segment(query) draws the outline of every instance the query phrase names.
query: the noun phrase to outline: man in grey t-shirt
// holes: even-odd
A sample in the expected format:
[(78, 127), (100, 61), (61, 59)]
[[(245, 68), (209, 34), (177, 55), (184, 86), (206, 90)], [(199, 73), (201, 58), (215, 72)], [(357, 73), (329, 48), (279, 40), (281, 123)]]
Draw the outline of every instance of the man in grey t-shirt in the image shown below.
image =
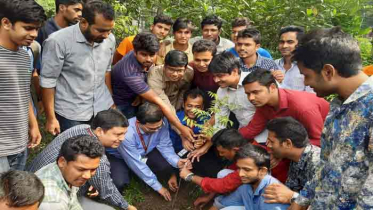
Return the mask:
[(20, 47), (25, 46), (30, 46), (36, 37), (39, 28), (46, 18), (43, 8), (32, 0), (15, 0), (11, 1), (7, 0), (0, 0), (0, 102), (0, 173), (10, 169), (17, 170), (23, 170), (27, 157), (27, 147), (32, 148), (37, 146), (41, 140), (41, 136), (36, 118), (33, 111), (30, 96), (30, 89), (31, 71), (30, 58), (26, 51)]
[(113, 104), (111, 93), (111, 67), (112, 57), (115, 51), (115, 39), (111, 32), (114, 27), (114, 11), (110, 4), (99, 1), (91, 1), (84, 6), (80, 23), (60, 30), (54, 33), (44, 42), (42, 68), (43, 69), (40, 76), (40, 84), (42, 88), (42, 97), (47, 119), (46, 127), (47, 131), (55, 135), (69, 128), (79, 124), (89, 124), (94, 115), (100, 111), (109, 109)]

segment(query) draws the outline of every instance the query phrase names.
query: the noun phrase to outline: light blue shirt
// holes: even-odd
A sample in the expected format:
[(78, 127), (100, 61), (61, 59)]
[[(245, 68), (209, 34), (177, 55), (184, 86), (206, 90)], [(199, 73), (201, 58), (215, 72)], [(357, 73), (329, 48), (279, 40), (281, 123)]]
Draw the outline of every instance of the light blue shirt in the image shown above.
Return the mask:
[(156, 191), (158, 191), (162, 188), (162, 184), (158, 181), (156, 176), (146, 164), (146, 163), (141, 160), (156, 147), (161, 154), (169, 164), (176, 168), (177, 168), (177, 164), (180, 158), (175, 152), (171, 141), (168, 128), (169, 128), (168, 122), (164, 118), (164, 124), (160, 130), (156, 132), (151, 134), (147, 134), (139, 128), (139, 130), (143, 137), (145, 145), (148, 145), (147, 151), (143, 148), (139, 134), (137, 133), (136, 124), (136, 117), (129, 119), (129, 127), (124, 140), (117, 149), (107, 149), (108, 153), (113, 155), (116, 157), (124, 160), (132, 171), (146, 183)]
[(281, 204), (277, 203), (273, 204), (265, 203), (265, 199), (262, 195), (266, 187), (271, 184), (275, 183), (279, 183), (279, 181), (270, 175), (266, 175), (262, 180), (254, 193), (250, 184), (245, 184), (241, 185), (238, 189), (229, 195), (223, 197), (221, 196), (216, 199), (214, 205), (217, 203), (219, 207), (238, 206), (244, 206), (246, 210), (285, 210), (290, 206), (287, 204)]

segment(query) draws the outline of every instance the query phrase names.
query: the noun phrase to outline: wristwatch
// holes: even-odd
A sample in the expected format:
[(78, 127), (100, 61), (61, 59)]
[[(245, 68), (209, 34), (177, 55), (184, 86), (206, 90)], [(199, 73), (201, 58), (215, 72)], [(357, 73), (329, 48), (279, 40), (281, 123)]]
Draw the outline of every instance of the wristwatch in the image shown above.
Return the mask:
[(290, 198), (290, 203), (293, 203), (295, 200), (299, 195), (299, 193), (295, 192), (294, 192), (291, 199)]
[(188, 174), (185, 178), (185, 181), (190, 182), (191, 182), (194, 175), (194, 173), (192, 173)]

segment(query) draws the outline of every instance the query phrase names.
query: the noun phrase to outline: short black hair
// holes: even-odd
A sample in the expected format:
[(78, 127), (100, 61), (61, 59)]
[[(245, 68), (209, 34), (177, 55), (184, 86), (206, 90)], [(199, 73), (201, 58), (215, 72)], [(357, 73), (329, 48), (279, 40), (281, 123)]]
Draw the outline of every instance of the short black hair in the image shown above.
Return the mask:
[(186, 67), (188, 64), (188, 57), (186, 53), (182, 51), (176, 50), (172, 50), (168, 52), (165, 57), (165, 65), (175, 67), (179, 67), (181, 66)]
[(32, 0), (0, 0), (0, 22), (3, 18), (7, 18), (13, 25), (17, 22), (32, 23), (38, 23), (42, 24), (47, 18), (44, 11), (43, 7), (39, 5), (36, 1)]
[(84, 5), (82, 12), (82, 18), (83, 18), (91, 25), (93, 25), (95, 22), (95, 18), (98, 14), (102, 14), (105, 19), (108, 20), (114, 20), (115, 18), (115, 12), (113, 8), (109, 3), (99, 0), (91, 0), (93, 1), (89, 1), (85, 4)]
[(350, 35), (342, 31), (340, 27), (335, 27), (327, 29), (316, 29), (304, 35), (299, 41), (298, 46), (293, 53), (293, 60), (302, 63), (307, 68), (311, 69), (319, 74), (325, 65), (328, 64), (332, 65), (337, 71), (340, 76), (346, 78), (351, 77), (358, 74), (362, 68), (362, 62), (359, 45), (355, 39)]
[(5, 172), (0, 175), (0, 201), (7, 203), (9, 207), (24, 207), (36, 204), (37, 202), (41, 203), (44, 197), (44, 186), (40, 179), (34, 174), (29, 172), (23, 171), (19, 171), (11, 170), (6, 172)]
[(248, 27), (252, 25), (252, 21), (249, 19), (245, 17), (238, 17), (233, 20), (231, 26), (232, 24), (232, 28), (243, 26), (244, 26)]
[(172, 21), (171, 17), (168, 16), (163, 14), (158, 14), (160, 15), (155, 16), (153, 21), (153, 25), (157, 25), (155, 24), (160, 23), (167, 25), (173, 25), (173, 19)]
[(289, 25), (290, 26), (286, 26), (280, 29), (279, 36), (279, 38), (282, 34), (290, 32), (296, 32), (297, 36), (297, 40), (299, 40), (304, 34), (304, 28), (303, 28), (299, 26)]
[(240, 66), (238, 58), (228, 51), (225, 51), (221, 53), (214, 56), (208, 67), (208, 70), (212, 73), (226, 73), (231, 74), (234, 69), (238, 69), (239, 74), (240, 72)]
[(64, 5), (68, 6), (78, 4), (82, 4), (83, 6), (83, 1), (81, 0), (55, 0), (56, 13), (60, 12), (59, 11), (59, 5)]
[(238, 132), (238, 130), (230, 128), (230, 129), (225, 128), (220, 130), (212, 136), (212, 141), (215, 146), (220, 146), (225, 149), (234, 149), (232, 148), (237, 147), (239, 148), (243, 146), (249, 142)]
[(193, 55), (195, 53), (207, 52), (207, 51), (211, 52), (212, 56), (215, 56), (217, 52), (217, 48), (216, 43), (210, 40), (202, 39), (197, 41), (193, 44), (192, 51)]
[(136, 35), (132, 43), (133, 43), (134, 49), (135, 52), (144, 51), (150, 53), (154, 53), (154, 54), (158, 52), (160, 48), (160, 45), (158, 40), (156, 36), (153, 34), (149, 32), (143, 32)]
[(101, 143), (96, 137), (88, 135), (79, 135), (81, 136), (76, 136), (68, 139), (62, 144), (57, 160), (57, 162), (60, 157), (63, 157), (67, 162), (74, 161), (75, 161), (78, 155), (84, 155), (90, 158), (101, 158), (103, 155), (105, 151), (104, 147)]
[(140, 105), (136, 114), (136, 117), (138, 121), (142, 124), (150, 123), (154, 123), (158, 122), (163, 119), (164, 115), (160, 107), (156, 104), (148, 102), (146, 102), (141, 105)]
[(114, 127), (128, 127), (129, 125), (127, 118), (119, 111), (114, 109), (108, 109), (110, 110), (99, 111), (92, 121), (91, 126), (91, 128), (95, 130), (95, 129), (99, 127), (103, 129), (105, 131), (112, 129)]
[(206, 103), (207, 101), (206, 96), (207, 98), (205, 91), (202, 90), (198, 88), (193, 88), (195, 89), (190, 89), (184, 93), (183, 98), (184, 103), (186, 102), (188, 98), (194, 99), (198, 97), (201, 97), (203, 99), (203, 103), (204, 107), (208, 107), (205, 105), (207, 105)]
[(267, 127), (268, 130), (275, 133), (276, 137), (279, 139), (280, 143), (284, 142), (287, 138), (291, 140), (293, 145), (297, 148), (301, 148), (305, 147), (309, 144), (309, 140), (307, 132), (303, 125), (292, 117), (283, 117), (279, 118), (275, 118), (268, 122)]
[(260, 44), (261, 42), (261, 36), (260, 32), (256, 28), (250, 27), (248, 28), (247, 28), (243, 30), (238, 32), (237, 39), (242, 38), (252, 38), (256, 44)]
[(215, 25), (218, 29), (219, 30), (221, 29), (222, 25), (222, 21), (219, 17), (215, 15), (210, 15), (212, 16), (207, 16), (202, 20), (201, 25), (201, 29), (203, 29), (205, 25)]
[(175, 33), (175, 32), (180, 30), (181, 29), (190, 29), (191, 32), (192, 30), (192, 21), (188, 19), (180, 17), (181, 18), (177, 18), (173, 25), (173, 33)]
[(254, 71), (245, 77), (241, 84), (245, 85), (251, 83), (257, 82), (261, 85), (268, 87), (272, 84), (275, 84), (277, 88), (277, 84), (275, 79), (271, 72), (271, 71), (265, 69), (259, 68), (258, 69)]
[(240, 148), (240, 149), (236, 154), (235, 158), (236, 160), (248, 158), (253, 159), (255, 164), (258, 168), (261, 168), (266, 167), (269, 171), (270, 169), (270, 156), (266, 150), (262, 147), (257, 145), (247, 144)]

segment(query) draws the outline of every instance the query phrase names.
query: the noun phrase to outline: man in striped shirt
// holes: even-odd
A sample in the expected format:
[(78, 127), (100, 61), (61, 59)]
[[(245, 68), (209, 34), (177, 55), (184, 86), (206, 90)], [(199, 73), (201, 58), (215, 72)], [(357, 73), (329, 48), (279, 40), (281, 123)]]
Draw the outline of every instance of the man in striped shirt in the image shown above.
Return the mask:
[(23, 170), (26, 162), (27, 154), (27, 147), (30, 148), (36, 147), (41, 141), (41, 136), (35, 115), (34, 114), (30, 98), (30, 84), (31, 76), (30, 59), (28, 53), (20, 46), (29, 46), (34, 40), (41, 25), (46, 19), (43, 8), (33, 0), (0, 0), (0, 99), (0, 173), (10, 169)]
[[(107, 148), (117, 148), (122, 140), (124, 139), (124, 136), (127, 131), (128, 123), (127, 119), (118, 111), (113, 109), (98, 112), (93, 120), (91, 126), (86, 124), (78, 125), (67, 130), (56, 137), (27, 167), (27, 171), (35, 172), (47, 165), (56, 161), (60, 149), (63, 143), (67, 140), (74, 137), (84, 135), (94, 136), (96, 138)], [(91, 186), (99, 192), (100, 199), (112, 206), (118, 207), (121, 209), (135, 210), (136, 208), (127, 203), (115, 186), (111, 178), (110, 169), (110, 164), (105, 154), (104, 154), (97, 169), (96, 174), (85, 184), (79, 188), (78, 195), (81, 204), (84, 210), (85, 209), (93, 210), (97, 208), (89, 208), (93, 205), (102, 210), (113, 210), (113, 208), (84, 197), (86, 196)]]

